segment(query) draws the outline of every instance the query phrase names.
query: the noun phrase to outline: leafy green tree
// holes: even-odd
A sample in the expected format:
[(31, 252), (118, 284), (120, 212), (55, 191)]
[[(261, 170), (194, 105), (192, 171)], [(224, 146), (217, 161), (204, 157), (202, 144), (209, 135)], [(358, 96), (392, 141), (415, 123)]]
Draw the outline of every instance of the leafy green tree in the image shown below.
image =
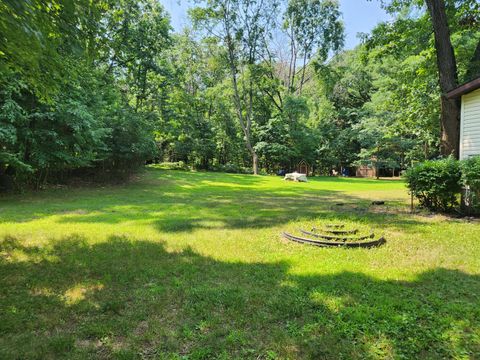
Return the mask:
[(271, 0), (259, 2), (250, 0), (208, 0), (204, 7), (197, 7), (190, 13), (197, 25), (202, 25), (210, 36), (214, 36), (226, 48), (226, 59), (233, 92), (233, 101), (238, 121), (243, 132), (246, 147), (252, 158), (252, 165), (254, 174), (258, 174), (258, 158), (252, 136), (252, 128), (254, 120), (254, 105), (257, 89), (255, 75), (255, 68), (257, 63), (266, 53), (266, 43), (273, 30), (275, 16), (278, 6), (276, 0)]
[(298, 57), (300, 57), (302, 62), (300, 80), (298, 86), (298, 91), (300, 95), (305, 81), (305, 76), (307, 65), (314, 55), (323, 61), (325, 61), (331, 51), (338, 51), (343, 45), (344, 39), (343, 24), (340, 19), (339, 3), (335, 0), (289, 0), (284, 17), (284, 28), (290, 40), (290, 56), (287, 87), (292, 91), (296, 91), (297, 87), (295, 81), (297, 70), (296, 71)]
[[(99, 172), (120, 170), (128, 172), (154, 155), (153, 126), (156, 115), (151, 101), (148, 107), (144, 100), (153, 98), (151, 75), (162, 71), (162, 53), (169, 44), (169, 19), (157, 2), (147, 0), (122, 2), (78, 0), (61, 0), (55, 1), (27, 0), (23, 2), (7, 1), (0, 3), (0, 143), (0, 178), (14, 181), (17, 187), (26, 186), (38, 187), (48, 181), (63, 181), (66, 177), (81, 173), (80, 169), (95, 169)], [(116, 41), (124, 30), (128, 30), (126, 40), (121, 46)], [(124, 27), (116, 29), (111, 24), (123, 16)], [(119, 60), (118, 53), (130, 58), (124, 63)]]

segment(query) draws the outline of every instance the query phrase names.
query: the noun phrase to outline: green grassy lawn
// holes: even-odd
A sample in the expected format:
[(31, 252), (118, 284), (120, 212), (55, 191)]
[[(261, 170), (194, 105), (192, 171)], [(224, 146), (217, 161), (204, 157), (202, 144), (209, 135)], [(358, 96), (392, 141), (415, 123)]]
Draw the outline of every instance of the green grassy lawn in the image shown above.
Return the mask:
[[(409, 198), (402, 181), (334, 178), (316, 178), (307, 183), (285, 183), (281, 178), (212, 173), (170, 171), (150, 169), (128, 185), (82, 189), (55, 189), (32, 194), (3, 197), (0, 203), (0, 359), (53, 358), (86, 359), (94, 358), (225, 359), (397, 359), (480, 358), (480, 224), (425, 214), (410, 215), (408, 211)], [(325, 249), (288, 242), (280, 237), (281, 232), (340, 222), (385, 236), (387, 244), (375, 249)], [(371, 200), (387, 200), (386, 206), (370, 206)]]

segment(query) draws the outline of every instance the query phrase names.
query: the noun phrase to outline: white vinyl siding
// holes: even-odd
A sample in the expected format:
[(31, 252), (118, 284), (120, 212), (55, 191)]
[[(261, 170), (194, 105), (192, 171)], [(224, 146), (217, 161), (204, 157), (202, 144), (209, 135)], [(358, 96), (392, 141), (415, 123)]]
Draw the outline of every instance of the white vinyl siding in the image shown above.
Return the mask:
[(461, 123), (460, 140), (460, 159), (464, 159), (474, 155), (480, 155), (480, 88), (462, 97)]

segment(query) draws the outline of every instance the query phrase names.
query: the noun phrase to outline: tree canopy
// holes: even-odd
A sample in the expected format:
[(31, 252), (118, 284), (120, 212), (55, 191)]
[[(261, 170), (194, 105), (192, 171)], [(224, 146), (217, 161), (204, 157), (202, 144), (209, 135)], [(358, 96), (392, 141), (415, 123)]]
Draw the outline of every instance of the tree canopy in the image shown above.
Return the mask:
[[(444, 9), (432, 8), (430, 1), (412, 0), (382, 1), (393, 20), (377, 25), (355, 49), (343, 50), (344, 30), (338, 0), (208, 0), (193, 6), (190, 11), (191, 22), (182, 32), (173, 33), (169, 16), (157, 0), (53, 0), (4, 1), (0, 5), (0, 187), (38, 187), (47, 182), (61, 182), (76, 176), (122, 178), (147, 162), (179, 162), (196, 169), (274, 173), (281, 169), (291, 170), (301, 160), (306, 160), (318, 174), (367, 164), (385, 172), (402, 170), (414, 161), (433, 158), (453, 150), (458, 103), (445, 103), (446, 88), (480, 76), (480, 6), (476, 0), (444, 0)], [(445, 50), (451, 48), (449, 69), (443, 68)], [(446, 105), (454, 107), (449, 115), (445, 111)]]

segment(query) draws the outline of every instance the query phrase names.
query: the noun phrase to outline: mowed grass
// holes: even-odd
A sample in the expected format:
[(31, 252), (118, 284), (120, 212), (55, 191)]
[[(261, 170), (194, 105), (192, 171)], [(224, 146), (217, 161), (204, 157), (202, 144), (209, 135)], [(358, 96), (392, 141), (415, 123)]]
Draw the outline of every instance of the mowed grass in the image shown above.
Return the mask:
[[(59, 189), (1, 198), (0, 210), (0, 359), (89, 359), (93, 358), (152, 359), (472, 359), (480, 358), (480, 223), (424, 214), (409, 214), (409, 199), (403, 181), (333, 178), (313, 178), (307, 183), (287, 183), (276, 177), (271, 177), (149, 169), (128, 185), (85, 189)], [(385, 236), (387, 242), (383, 247), (371, 249), (325, 249), (288, 242), (280, 237), (281, 232), (340, 222)], [(371, 200), (386, 200), (386, 206), (371, 206)]]

